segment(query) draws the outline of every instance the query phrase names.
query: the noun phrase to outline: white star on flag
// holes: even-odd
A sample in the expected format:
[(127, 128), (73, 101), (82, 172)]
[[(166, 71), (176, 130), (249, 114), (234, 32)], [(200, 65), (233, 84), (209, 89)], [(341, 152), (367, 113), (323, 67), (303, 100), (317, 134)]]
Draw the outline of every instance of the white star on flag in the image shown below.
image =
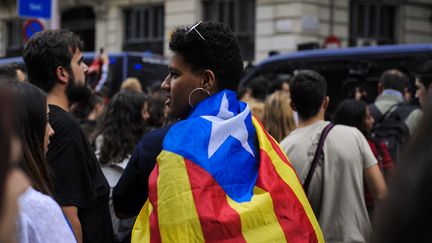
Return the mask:
[(210, 139), (208, 149), (208, 158), (210, 158), (222, 145), (228, 138), (230, 136), (240, 141), (243, 148), (247, 151), (253, 156), (254, 156), (253, 152), (248, 142), (248, 137), (249, 135), (244, 121), (250, 112), (248, 105), (245, 110), (236, 116), (228, 110), (229, 104), (225, 92), (222, 99), (221, 106), (219, 112), (217, 116), (203, 116), (201, 117), (211, 122), (212, 122), (212, 126)]

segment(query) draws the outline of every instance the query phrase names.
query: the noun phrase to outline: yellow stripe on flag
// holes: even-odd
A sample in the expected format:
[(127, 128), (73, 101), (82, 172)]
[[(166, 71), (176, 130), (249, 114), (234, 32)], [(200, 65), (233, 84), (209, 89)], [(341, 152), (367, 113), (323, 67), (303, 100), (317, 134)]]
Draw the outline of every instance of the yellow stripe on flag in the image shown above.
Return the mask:
[[(302, 205), (317, 235), (318, 242), (324, 242), (324, 238), (321, 231), (318, 221), (317, 221), (313, 211), (305, 194), (303, 188), (298, 179), (293, 169), (286, 164), (279, 156), (273, 148), (271, 143), (268, 139), (262, 128), (258, 121), (253, 117), (253, 125), (255, 126), (259, 142), (259, 147), (266, 152), (273, 163), (277, 172), (281, 177), (289, 186), (293, 191), (296, 196)], [(288, 159), (288, 158), (284, 155)]]
[(264, 242), (286, 242), (285, 236), (276, 216), (274, 211), (272, 199), (269, 193), (255, 186), (252, 198), (249, 202), (238, 203), (233, 200), (227, 195), (227, 199), (230, 206), (237, 211), (240, 216), (243, 236), (248, 243), (253, 242), (259, 243)]
[(149, 215), (153, 212), (153, 208), (149, 200), (147, 200), (140, 212), (134, 224), (133, 231), (132, 230), (131, 242), (140, 242), (145, 243), (150, 242), (150, 230)]
[[(191, 189), (184, 158), (176, 154), (163, 150), (157, 159), (159, 168), (159, 174), (157, 182), (158, 206), (157, 210), (160, 233), (162, 242), (204, 242), (204, 239), (192, 192)], [(163, 164), (158, 162), (163, 160)]]

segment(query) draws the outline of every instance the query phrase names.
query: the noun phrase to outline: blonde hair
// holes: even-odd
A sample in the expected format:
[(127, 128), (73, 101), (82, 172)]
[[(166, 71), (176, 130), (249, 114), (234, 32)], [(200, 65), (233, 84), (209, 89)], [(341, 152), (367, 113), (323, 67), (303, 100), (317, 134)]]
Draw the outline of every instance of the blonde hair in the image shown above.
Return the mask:
[(133, 91), (139, 92), (143, 92), (141, 84), (139, 80), (138, 79), (134, 77), (129, 77), (131, 78), (127, 78), (121, 85), (120, 90)]
[(263, 123), (268, 132), (279, 142), (287, 136), (290, 132), (296, 128), (293, 111), (290, 106), (290, 100), (288, 95), (282, 92), (278, 91), (267, 97), (264, 107)]

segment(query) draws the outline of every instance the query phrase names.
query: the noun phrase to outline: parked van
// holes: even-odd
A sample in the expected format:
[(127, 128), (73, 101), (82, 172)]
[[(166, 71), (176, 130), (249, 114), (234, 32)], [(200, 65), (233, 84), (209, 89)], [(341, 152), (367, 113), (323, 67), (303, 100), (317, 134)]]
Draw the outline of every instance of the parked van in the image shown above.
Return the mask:
[(353, 48), (333, 49), (311, 50), (272, 56), (258, 64), (248, 72), (245, 75), (240, 84), (241, 87), (246, 87), (249, 82), (256, 78), (263, 78), (271, 82), (278, 79), (289, 79), (296, 70), (307, 69), (315, 70), (326, 78), (328, 87), (328, 93), (330, 100), (329, 113), (334, 110), (338, 102), (348, 97), (352, 97), (355, 89), (359, 88), (365, 91), (367, 94), (366, 100), (373, 101), (377, 95), (377, 88), (380, 75), (386, 70), (396, 68), (401, 70), (407, 74), (410, 78), (410, 90), (413, 97), (415, 93), (414, 84), (415, 80), (414, 76), (417, 68), (427, 61), (432, 59), (432, 43), (428, 44), (394, 45), (359, 47)]

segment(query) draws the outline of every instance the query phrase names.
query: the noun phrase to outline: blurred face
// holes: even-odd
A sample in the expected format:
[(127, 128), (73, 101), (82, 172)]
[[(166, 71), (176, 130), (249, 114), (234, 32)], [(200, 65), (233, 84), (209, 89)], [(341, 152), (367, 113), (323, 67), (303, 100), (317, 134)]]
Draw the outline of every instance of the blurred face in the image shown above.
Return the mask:
[(416, 95), (415, 95), (419, 100), (420, 105), (421, 105), (423, 108), (426, 103), (428, 93), (426, 88), (424, 84), (417, 78), (416, 79), (415, 83), (416, 89)]
[[(165, 92), (165, 104), (168, 108), (168, 113), (171, 117), (176, 118), (185, 118), (189, 113), (191, 108), (189, 104), (189, 96), (194, 89), (200, 86), (202, 79), (201, 75), (193, 73), (189, 64), (185, 62), (182, 56), (174, 52), (174, 54), (170, 58), (168, 69), (169, 67), (169, 74), (161, 85), (161, 89)], [(192, 94), (191, 101), (192, 104), (197, 104), (199, 100), (198, 94), (196, 96)], [(200, 98), (204, 98), (204, 96)], [(199, 93), (201, 92), (194, 92)]]
[(367, 132), (371, 132), (373, 128), (374, 123), (374, 119), (370, 112), (369, 107), (367, 107), (366, 110), (365, 119), (364, 117), (365, 121), (364, 119), (365, 128)]
[(47, 121), (45, 134), (44, 139), (44, 153), (46, 154), (48, 150), (48, 146), (50, 142), (49, 138), (54, 135), (54, 131), (50, 125), (49, 120), (49, 110), (50, 112), (48, 105), (47, 106)]

